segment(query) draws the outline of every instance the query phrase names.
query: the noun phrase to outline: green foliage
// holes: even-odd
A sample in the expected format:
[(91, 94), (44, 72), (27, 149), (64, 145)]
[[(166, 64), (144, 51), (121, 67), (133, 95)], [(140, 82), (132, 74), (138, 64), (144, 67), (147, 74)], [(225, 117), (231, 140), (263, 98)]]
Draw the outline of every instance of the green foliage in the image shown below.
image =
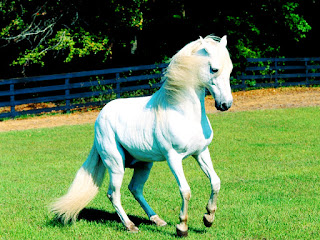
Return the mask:
[[(101, 81), (105, 80), (103, 76), (102, 77), (96, 76), (94, 80), (92, 76), (90, 79), (90, 81), (98, 81), (99, 85), (91, 87), (91, 90), (94, 92), (100, 92), (100, 94), (98, 97), (94, 97), (94, 99), (90, 99), (89, 101), (102, 101), (100, 102), (106, 101), (110, 101), (114, 99), (116, 99), (116, 93), (112, 90), (116, 88), (114, 85), (116, 84), (104, 85), (106, 84), (101, 84)], [(88, 100), (84, 99), (83, 99), (85, 103)]]
[(130, 1), (130, 4), (127, 3), (129, 2), (124, 0), (120, 1), (112, 0), (112, 4), (114, 4), (114, 11), (119, 17), (120, 15), (120, 20), (121, 24), (127, 25), (127, 26), (135, 28), (142, 30), (143, 28), (144, 17), (143, 16), (143, 9), (146, 4), (149, 0), (136, 0)]
[[(320, 154), (319, 136), (320, 128), (320, 107), (307, 108), (287, 109), (216, 114), (208, 116), (215, 132), (213, 143), (209, 146), (215, 169), (222, 181), (221, 189), (218, 200), (218, 208), (212, 228), (203, 227), (202, 217), (210, 194), (210, 183), (193, 158), (184, 159), (184, 171), (191, 188), (192, 196), (189, 205), (189, 239), (319, 239), (320, 215)], [(155, 211), (168, 222), (168, 226), (161, 228), (150, 225), (145, 214), (127, 188), (132, 175), (132, 169), (126, 169), (121, 195), (123, 207), (134, 222), (138, 224), (141, 232), (134, 234), (126, 232), (107, 197), (108, 182), (109, 178), (107, 173), (100, 192), (87, 208), (87, 214), (73, 225), (63, 226), (54, 220), (54, 216), (49, 212), (47, 207), (53, 200), (66, 192), (78, 170), (89, 154), (93, 139), (93, 124), (81, 125), (22, 131), (4, 132), (0, 133), (1, 142), (0, 147), (0, 193), (0, 239), (133, 239), (177, 239), (175, 231), (181, 205), (179, 190), (174, 178), (166, 163), (155, 163), (145, 187), (146, 198)]]
[(261, 1), (253, 3), (244, 11), (239, 11), (233, 15), (226, 17), (229, 26), (228, 31), (229, 35), (238, 36), (237, 41), (234, 47), (236, 55), (236, 59), (243, 58), (275, 57), (279, 56), (280, 50), (279, 39), (283, 33), (290, 33), (297, 43), (302, 39), (306, 38), (306, 33), (310, 31), (311, 27), (299, 12), (299, 4), (293, 1), (287, 2), (276, 0), (272, 1)]
[(311, 27), (303, 17), (294, 11), (298, 8), (299, 4), (295, 2), (288, 2), (283, 5), (283, 14), (285, 18), (285, 22), (286, 24), (295, 35), (294, 39), (295, 39), (298, 43), (301, 39), (306, 38), (306, 33), (312, 29)]
[(74, 57), (83, 57), (92, 54), (96, 54), (102, 51), (105, 53), (105, 60), (111, 50), (108, 44), (109, 41), (107, 37), (102, 35), (98, 36), (91, 34), (82, 28), (73, 30), (67, 29), (63, 29), (59, 30), (53, 38), (48, 39), (46, 45), (39, 45), (33, 49), (26, 49), (24, 53), (20, 53), (20, 55), (17, 60), (13, 61), (12, 65), (28, 65), (33, 63), (37, 63), (44, 66), (45, 62), (42, 60), (49, 51), (57, 51), (55, 52), (64, 51), (68, 52), (64, 62), (71, 62)]
[[(154, 50), (158, 57), (151, 58), (153, 62), (160, 61), (162, 56), (169, 56), (184, 44), (194, 39), (193, 35), (202, 36), (213, 33), (217, 33), (215, 29), (223, 29), (219, 35), (226, 34), (232, 41), (228, 46), (232, 55), (236, 74), (244, 67), (243, 59), (250, 57), (273, 57), (282, 56), (280, 45), (280, 41), (289, 40), (300, 42), (305, 39), (312, 28), (302, 13), (301, 3), (291, 0), (286, 1), (276, 0), (265, 0), (246, 3), (236, 2), (232, 4), (225, 2), (206, 2), (206, 4), (194, 4), (181, 0), (177, 1), (125, 0), (112, 0), (102, 1), (98, 0), (86, 1), (68, 1), (64, 0), (40, 2), (33, 0), (17, 0), (11, 1), (5, 0), (0, 2), (0, 44), (8, 57), (12, 66), (26, 68), (32, 64), (47, 66), (57, 62), (77, 64), (78, 58), (87, 59), (91, 56), (97, 56), (97, 61), (106, 62), (114, 58), (113, 54), (117, 53), (126, 59), (137, 51), (126, 51), (118, 49), (128, 49), (134, 46), (142, 57), (151, 57), (150, 52)], [(163, 39), (158, 36), (153, 38), (148, 35), (153, 33), (163, 35)], [(312, 10), (314, 3), (309, 5), (307, 12)], [(147, 39), (155, 44), (146, 44)], [(183, 35), (179, 34), (180, 27)], [(175, 43), (179, 37), (179, 44)], [(143, 44), (139, 45), (142, 39)]]
[(111, 49), (108, 46), (109, 39), (105, 36), (101, 35), (99, 36), (92, 34), (80, 27), (79, 29), (71, 30), (67, 29), (63, 29), (57, 32), (56, 36), (48, 41), (51, 46), (53, 50), (59, 51), (67, 48), (69, 52), (64, 62), (70, 62), (75, 56), (82, 57), (92, 54), (96, 54), (101, 51), (104, 51), (106, 56), (110, 53)]
[[(17, 45), (19, 50), (18, 55), (12, 62), (11, 66), (21, 66), (26, 67), (32, 64), (39, 64), (43, 67), (52, 56), (57, 57), (67, 63), (74, 61), (75, 59), (98, 54), (103, 56), (102, 61), (106, 61), (108, 56), (112, 54), (112, 44), (101, 26), (110, 24), (106, 19), (102, 20), (97, 17), (94, 19), (86, 19), (85, 14), (81, 11), (85, 11), (86, 6), (80, 4), (75, 7), (73, 2), (65, 1), (47, 2), (41, 5), (35, 1), (30, 0), (26, 4), (19, 0), (15, 1), (5, 1), (0, 4), (0, 16), (4, 21), (0, 23), (0, 44), (11, 45)], [(142, 14), (134, 10), (141, 6), (140, 1), (134, 1), (138, 4), (132, 6), (132, 10), (129, 11), (132, 17), (132, 22), (128, 23), (125, 19), (129, 26), (133, 26), (138, 28), (142, 28), (142, 20), (137, 18), (138, 15), (142, 19)], [(92, 27), (88, 26), (95, 24), (99, 21), (99, 26)]]

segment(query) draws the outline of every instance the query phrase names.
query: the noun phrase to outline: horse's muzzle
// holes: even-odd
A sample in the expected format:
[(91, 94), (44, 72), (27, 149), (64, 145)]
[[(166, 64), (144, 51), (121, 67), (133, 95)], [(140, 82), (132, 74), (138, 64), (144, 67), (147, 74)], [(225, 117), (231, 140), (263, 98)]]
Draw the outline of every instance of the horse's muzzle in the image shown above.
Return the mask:
[(229, 109), (232, 105), (232, 101), (228, 102), (224, 102), (219, 104), (216, 102), (215, 101), (215, 106), (217, 110), (221, 111), (225, 111)]

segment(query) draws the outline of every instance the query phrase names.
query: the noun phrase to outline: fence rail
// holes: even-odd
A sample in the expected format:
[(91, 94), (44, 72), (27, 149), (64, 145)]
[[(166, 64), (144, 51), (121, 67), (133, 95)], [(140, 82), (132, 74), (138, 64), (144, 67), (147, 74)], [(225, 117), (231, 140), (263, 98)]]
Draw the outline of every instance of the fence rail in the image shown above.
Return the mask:
[[(21, 115), (55, 111), (68, 111), (71, 109), (88, 106), (100, 105), (104, 104), (112, 99), (121, 97), (125, 94), (129, 95), (132, 91), (141, 91), (139, 95), (148, 95), (155, 89), (161, 86), (160, 80), (162, 75), (162, 71), (168, 64), (158, 64), (156, 65), (146, 65), (142, 66), (89, 71), (24, 78), (19, 78), (4, 80), (0, 80), (0, 118), (12, 118)], [(55, 106), (46, 106), (39, 109), (24, 110), (19, 111), (18, 105), (29, 104), (49, 103), (47, 102), (54, 102)], [(102, 97), (102, 95), (110, 97), (108, 98)]]
[[(5, 118), (13, 118), (20, 115), (31, 114), (54, 111), (68, 111), (75, 108), (90, 106), (101, 105), (115, 98), (130, 96), (130, 93), (135, 92), (140, 95), (147, 95), (152, 94), (155, 90), (161, 86), (160, 80), (164, 69), (168, 64), (159, 64), (157, 65), (147, 65), (141, 66), (90, 71), (23, 78), (17, 78), (4, 80), (0, 80), (0, 119)], [(302, 85), (320, 85), (320, 58), (258, 58), (256, 59), (247, 59), (248, 66), (242, 74), (234, 78), (237, 83), (231, 86), (234, 89), (246, 89), (249, 87), (272, 87)], [(20, 110), (19, 106), (26, 104), (42, 104), (41, 108), (34, 107), (32, 110)], [(55, 103), (52, 105), (47, 105), (43, 103)]]
[(312, 58), (251, 58), (247, 59), (248, 65), (249, 65), (241, 75), (236, 78), (241, 81), (241, 84), (234, 85), (233, 88), (236, 89), (245, 89), (249, 87), (271, 87), (290, 86), (305, 85), (307, 86), (312, 85), (316, 85), (320, 84), (320, 57), (316, 57)]

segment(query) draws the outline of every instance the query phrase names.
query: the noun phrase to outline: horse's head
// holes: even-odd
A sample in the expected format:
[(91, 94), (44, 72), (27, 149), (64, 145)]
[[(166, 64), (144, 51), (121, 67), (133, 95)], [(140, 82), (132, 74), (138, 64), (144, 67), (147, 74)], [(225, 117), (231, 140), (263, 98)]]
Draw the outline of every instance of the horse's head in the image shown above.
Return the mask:
[(213, 96), (215, 100), (215, 107), (219, 110), (224, 111), (228, 110), (231, 106), (233, 101), (230, 84), (230, 76), (233, 66), (230, 58), (229, 53), (226, 47), (227, 43), (227, 38), (225, 36), (221, 38), (220, 42), (215, 41), (209, 37), (204, 39), (200, 37), (200, 48), (196, 54), (202, 56), (207, 57), (208, 61), (205, 61), (204, 65), (200, 68), (200, 77), (203, 83)]

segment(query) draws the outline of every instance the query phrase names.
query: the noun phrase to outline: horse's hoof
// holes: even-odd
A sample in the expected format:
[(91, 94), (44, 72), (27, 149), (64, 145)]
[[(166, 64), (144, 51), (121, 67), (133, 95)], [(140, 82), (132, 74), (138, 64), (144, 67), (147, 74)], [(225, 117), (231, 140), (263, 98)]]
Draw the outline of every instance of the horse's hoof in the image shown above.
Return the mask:
[(186, 225), (182, 225), (178, 224), (176, 227), (176, 231), (178, 236), (181, 237), (187, 237), (188, 235), (188, 227)]
[(157, 215), (155, 215), (150, 217), (150, 221), (155, 224), (155, 225), (160, 227), (165, 226), (168, 224)]
[(138, 227), (135, 226), (134, 223), (130, 222), (132, 223), (129, 223), (126, 227), (127, 231), (131, 233), (138, 233), (139, 231)]
[(176, 231), (177, 229), (177, 235), (180, 237), (187, 237), (188, 235), (188, 231), (182, 231), (177, 228)]
[(213, 223), (214, 219), (214, 213), (212, 214), (205, 213), (203, 219), (204, 225), (207, 227), (211, 227)]

